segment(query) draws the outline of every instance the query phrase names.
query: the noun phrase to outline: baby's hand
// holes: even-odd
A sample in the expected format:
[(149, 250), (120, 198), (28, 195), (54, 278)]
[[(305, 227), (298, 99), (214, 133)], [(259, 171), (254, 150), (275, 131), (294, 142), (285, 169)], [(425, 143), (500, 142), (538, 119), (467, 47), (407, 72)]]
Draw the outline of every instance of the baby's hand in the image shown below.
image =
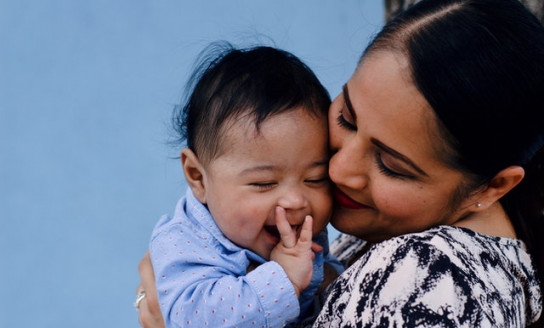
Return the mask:
[(313, 260), (315, 257), (314, 251), (318, 252), (322, 250), (322, 247), (312, 241), (312, 226), (313, 220), (311, 216), (306, 216), (297, 240), (297, 233), (296, 229), (292, 228), (287, 219), (284, 208), (276, 207), (275, 217), (278, 230), (280, 234), (281, 240), (271, 252), (270, 259), (279, 263), (283, 268), (294, 287), (298, 298), (301, 291), (309, 286), (312, 276)]

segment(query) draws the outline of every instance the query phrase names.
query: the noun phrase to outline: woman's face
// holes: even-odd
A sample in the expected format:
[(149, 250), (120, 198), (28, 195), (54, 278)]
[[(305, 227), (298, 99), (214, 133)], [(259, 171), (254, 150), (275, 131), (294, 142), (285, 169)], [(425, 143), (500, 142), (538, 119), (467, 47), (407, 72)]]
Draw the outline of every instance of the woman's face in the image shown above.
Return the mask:
[(336, 207), (331, 222), (337, 230), (371, 241), (379, 241), (402, 234), (421, 231), (427, 228), (444, 224), (452, 224), (468, 212), (468, 200), (453, 203), (454, 195), (463, 180), (462, 174), (445, 166), (439, 159), (438, 150), (440, 146), (432, 109), (410, 80), (407, 62), (403, 57), (387, 52), (379, 52), (365, 59), (344, 87), (344, 92), (333, 101), (329, 114), (330, 143), (334, 153), (330, 161), (329, 174), (336, 186), (335, 191)]

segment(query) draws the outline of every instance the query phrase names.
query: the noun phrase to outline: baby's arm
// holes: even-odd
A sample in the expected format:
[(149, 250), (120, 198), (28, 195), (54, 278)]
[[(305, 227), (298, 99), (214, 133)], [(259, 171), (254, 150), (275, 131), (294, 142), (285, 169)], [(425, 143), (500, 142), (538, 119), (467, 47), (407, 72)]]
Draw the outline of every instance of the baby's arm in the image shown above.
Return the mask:
[(276, 224), (281, 237), (281, 240), (271, 252), (270, 259), (280, 264), (285, 271), (295, 290), (297, 297), (310, 283), (312, 278), (313, 260), (315, 256), (314, 252), (322, 251), (322, 247), (316, 243), (312, 242), (312, 226), (313, 220), (311, 216), (306, 216), (298, 237), (297, 236), (297, 231), (291, 227), (286, 218), (285, 210), (280, 207), (276, 207)]
[(156, 277), (156, 282), (161, 310), (167, 327), (190, 326), (201, 327), (240, 326), (277, 327), (296, 318), (299, 314), (299, 305), (292, 284), (279, 264), (275, 262), (268, 262), (260, 265), (252, 271), (246, 274), (247, 258), (242, 252), (226, 256), (216, 253), (213, 249), (216, 245), (212, 239), (186, 232), (181, 235), (180, 231), (183, 227), (179, 224), (173, 222), (160, 227), (160, 232), (154, 235), (150, 247), (150, 252)]

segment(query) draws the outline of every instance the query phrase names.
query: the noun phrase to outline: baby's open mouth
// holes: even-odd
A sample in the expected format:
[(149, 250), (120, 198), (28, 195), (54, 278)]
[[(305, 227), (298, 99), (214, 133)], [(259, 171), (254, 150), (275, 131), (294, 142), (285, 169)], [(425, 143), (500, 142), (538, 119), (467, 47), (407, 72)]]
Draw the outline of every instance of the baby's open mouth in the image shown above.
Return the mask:
[(276, 226), (274, 225), (264, 226), (265, 231), (274, 236), (278, 238), (280, 238), (280, 234)]
[[(278, 238), (279, 239), (281, 239), (281, 237), (278, 229), (276, 225), (266, 225), (268, 226), (264, 226), (264, 230), (271, 235)], [(297, 225), (299, 226), (293, 226), (292, 229), (294, 229), (297, 237), (298, 238), (300, 234), (300, 231), (302, 227), (302, 225)]]

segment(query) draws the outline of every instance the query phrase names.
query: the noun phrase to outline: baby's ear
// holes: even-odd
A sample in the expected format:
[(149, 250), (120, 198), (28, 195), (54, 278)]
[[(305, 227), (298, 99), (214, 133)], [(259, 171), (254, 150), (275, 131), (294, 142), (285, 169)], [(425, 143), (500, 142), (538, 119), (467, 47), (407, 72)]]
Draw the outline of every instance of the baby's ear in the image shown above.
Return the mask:
[(204, 167), (196, 155), (192, 150), (188, 148), (184, 148), (181, 152), (181, 157), (182, 167), (184, 174), (186, 180), (189, 186), (192, 190), (194, 195), (201, 203), (206, 204), (206, 193), (204, 180), (205, 178), (205, 172)]

